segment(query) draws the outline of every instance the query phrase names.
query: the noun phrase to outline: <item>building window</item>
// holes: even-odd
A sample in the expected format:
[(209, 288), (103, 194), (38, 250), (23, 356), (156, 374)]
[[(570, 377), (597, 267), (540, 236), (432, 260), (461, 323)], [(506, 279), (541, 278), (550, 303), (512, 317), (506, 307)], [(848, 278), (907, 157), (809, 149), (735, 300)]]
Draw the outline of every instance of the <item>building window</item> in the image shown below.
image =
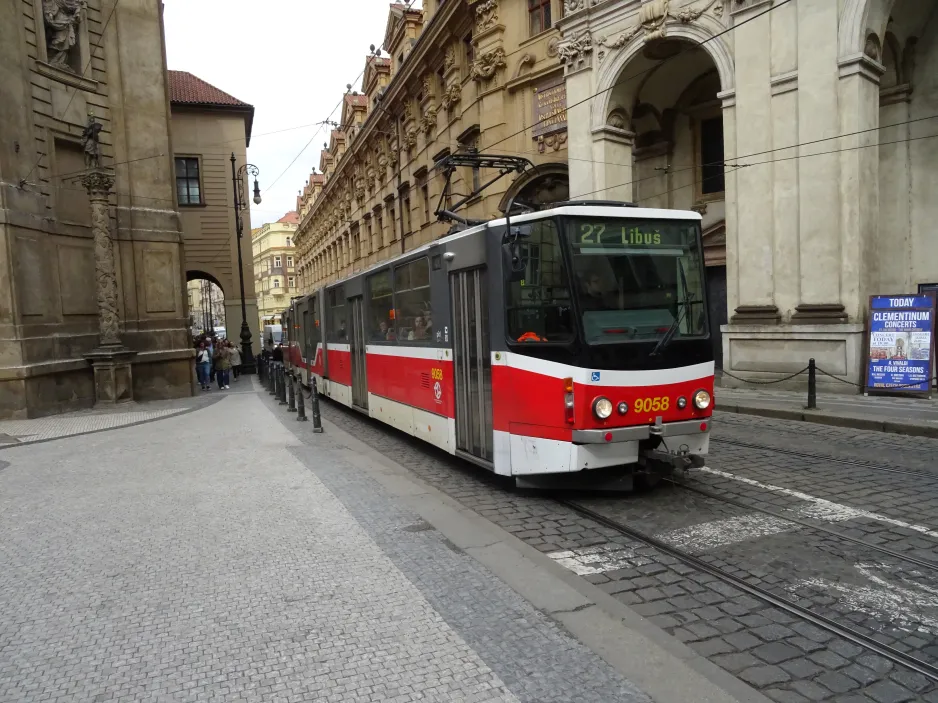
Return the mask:
[(701, 195), (711, 195), (724, 193), (725, 188), (723, 123), (721, 115), (712, 118), (704, 119), (699, 122), (699, 145), (698, 154), (700, 165), (700, 173)]
[(272, 282), (273, 284), (273, 288), (280, 288), (280, 282), (279, 278), (275, 278)]
[(551, 0), (528, 0), (530, 31), (531, 35), (539, 34), (551, 27)]
[(291, 246), (291, 239), (290, 237), (286, 237), (286, 245), (287, 247)]
[(409, 190), (404, 196), (403, 205), (403, 225), (402, 238), (412, 233), (411, 226), (411, 203), (409, 194)]
[(474, 60), (473, 36), (471, 32), (464, 37), (463, 42), (466, 64), (467, 74)]
[(282, 266), (282, 257), (278, 255), (274, 257), (274, 265), (273, 263), (274, 268), (281, 268)]
[(296, 287), (295, 277), (290, 276), (292, 277), (288, 277), (288, 288), (293, 289)]
[(293, 257), (288, 255), (286, 258), (287, 266), (288, 268), (292, 268), (294, 266), (294, 262)]
[(376, 246), (376, 250), (381, 247), (385, 246), (387, 243), (387, 239), (384, 230), (383, 212), (380, 209), (375, 212), (376, 223), (375, 228)]
[(177, 195), (179, 205), (198, 205), (202, 204), (201, 194), (199, 160), (194, 157), (176, 157), (175, 162)]
[(429, 224), (430, 220), (430, 201), (429, 190), (426, 172), (418, 179), (423, 215), (423, 224)]
[(398, 226), (395, 208), (392, 203), (389, 208), (389, 226), (390, 234), (389, 241), (396, 241), (397, 237), (397, 230)]

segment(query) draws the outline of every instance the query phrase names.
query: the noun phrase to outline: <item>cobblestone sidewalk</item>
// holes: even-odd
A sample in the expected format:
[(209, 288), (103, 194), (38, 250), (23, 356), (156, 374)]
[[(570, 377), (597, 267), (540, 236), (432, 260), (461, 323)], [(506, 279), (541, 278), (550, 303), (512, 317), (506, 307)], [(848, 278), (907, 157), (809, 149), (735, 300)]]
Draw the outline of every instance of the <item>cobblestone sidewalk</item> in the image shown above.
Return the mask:
[(457, 701), (645, 703), (647, 696), (466, 555), (450, 549), (440, 535), (384, 495), (375, 484), (324, 446), (303, 446), (252, 393), (226, 396), (217, 406), (153, 423), (2, 452), (6, 467), (0, 474), (0, 701), (314, 701)]

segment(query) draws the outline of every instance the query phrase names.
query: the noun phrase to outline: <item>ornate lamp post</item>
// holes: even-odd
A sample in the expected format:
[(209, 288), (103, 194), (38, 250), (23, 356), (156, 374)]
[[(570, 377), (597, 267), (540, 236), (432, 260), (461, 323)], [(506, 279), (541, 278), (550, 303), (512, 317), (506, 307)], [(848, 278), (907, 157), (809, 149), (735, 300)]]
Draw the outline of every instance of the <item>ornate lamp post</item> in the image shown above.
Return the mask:
[(236, 223), (238, 262), (238, 269), (240, 289), (242, 318), (240, 334), (242, 349), (242, 373), (249, 374), (256, 373), (255, 361), (252, 349), (251, 333), (247, 321), (241, 241), (243, 234), (243, 221), (242, 214), (248, 207), (245, 197), (244, 188), (245, 176), (248, 175), (254, 178), (253, 193), (253, 202), (258, 205), (262, 202), (257, 178), (259, 171), (257, 167), (252, 164), (245, 164), (238, 168), (236, 164), (236, 158), (233, 152), (231, 158), (233, 189), (234, 208)]

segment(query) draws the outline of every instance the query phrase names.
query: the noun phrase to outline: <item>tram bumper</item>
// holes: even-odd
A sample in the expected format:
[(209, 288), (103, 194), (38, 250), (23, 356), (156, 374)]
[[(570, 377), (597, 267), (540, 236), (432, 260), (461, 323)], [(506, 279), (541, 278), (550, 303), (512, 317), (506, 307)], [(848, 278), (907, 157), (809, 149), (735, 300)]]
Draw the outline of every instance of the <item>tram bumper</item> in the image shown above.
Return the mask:
[(683, 469), (704, 466), (704, 456), (708, 453), (710, 424), (708, 417), (705, 421), (695, 420), (603, 430), (575, 430), (572, 435), (574, 455), (571, 469), (578, 470), (629, 464), (644, 466), (651, 464), (666, 465), (674, 469)]

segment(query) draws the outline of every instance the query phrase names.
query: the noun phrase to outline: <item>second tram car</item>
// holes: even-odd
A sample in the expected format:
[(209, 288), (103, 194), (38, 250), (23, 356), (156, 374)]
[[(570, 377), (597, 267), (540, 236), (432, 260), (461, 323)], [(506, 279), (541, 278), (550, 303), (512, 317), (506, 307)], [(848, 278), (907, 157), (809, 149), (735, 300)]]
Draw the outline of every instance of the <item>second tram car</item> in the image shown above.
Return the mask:
[(293, 300), (285, 315), (285, 361), (298, 369), (305, 386), (315, 377), (321, 394), (524, 485), (630, 486), (635, 477), (652, 480), (677, 468), (702, 465), (708, 446), (713, 400), (714, 365), (708, 317), (699, 213), (585, 201), (472, 226)]

